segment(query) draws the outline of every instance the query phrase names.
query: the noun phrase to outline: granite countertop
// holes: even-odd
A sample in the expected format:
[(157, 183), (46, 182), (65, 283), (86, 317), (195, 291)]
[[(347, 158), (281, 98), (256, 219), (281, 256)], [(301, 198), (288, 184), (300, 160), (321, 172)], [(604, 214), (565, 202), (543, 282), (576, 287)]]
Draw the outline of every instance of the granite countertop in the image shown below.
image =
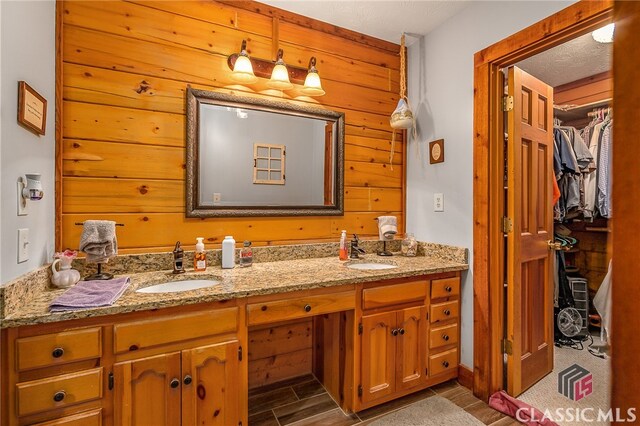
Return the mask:
[[(356, 270), (345, 267), (351, 262), (341, 262), (336, 256), (255, 263), (248, 268), (221, 269), (219, 265), (211, 266), (202, 272), (187, 272), (176, 276), (167, 270), (128, 274), (132, 284), (115, 304), (107, 307), (52, 313), (48, 311), (49, 304), (66, 290), (45, 288), (29, 293), (24, 292), (10, 298), (3, 294), (3, 317), (0, 324), (1, 328), (22, 326), (161, 308), (261, 295), (265, 295), (389, 279), (463, 270), (469, 269), (465, 258), (437, 255), (429, 256), (403, 257), (399, 255), (383, 259), (373, 254), (364, 255), (358, 262), (392, 263), (398, 268), (379, 270)], [(190, 279), (215, 279), (221, 282), (211, 287), (174, 293), (136, 293), (137, 289), (164, 282)]]

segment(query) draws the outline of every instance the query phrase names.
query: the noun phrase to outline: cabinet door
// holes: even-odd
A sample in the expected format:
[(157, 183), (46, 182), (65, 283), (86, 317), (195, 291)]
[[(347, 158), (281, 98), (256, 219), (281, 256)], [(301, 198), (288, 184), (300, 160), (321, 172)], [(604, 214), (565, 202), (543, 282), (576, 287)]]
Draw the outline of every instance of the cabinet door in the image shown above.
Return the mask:
[(426, 328), (426, 307), (413, 307), (397, 311), (397, 327), (399, 332), (397, 337), (396, 354), (397, 360), (396, 364), (397, 390), (404, 390), (422, 384), (426, 378), (425, 364), (426, 356), (426, 341), (427, 337)]
[(239, 425), (242, 419), (241, 400), (247, 397), (246, 392), (239, 380), (240, 363), (238, 354), (239, 348), (239, 341), (234, 341), (200, 347), (182, 352), (182, 378), (183, 388), (182, 392), (183, 400), (182, 425), (186, 426), (205, 425)]
[(146, 426), (179, 425), (181, 420), (180, 352), (172, 353), (119, 363), (114, 365), (114, 377), (115, 381), (114, 396), (114, 424), (125, 426)]
[(396, 325), (396, 311), (362, 317), (363, 330), (361, 343), (361, 356), (362, 402), (367, 403), (395, 392), (396, 348), (397, 335), (394, 335), (394, 330), (397, 334)]

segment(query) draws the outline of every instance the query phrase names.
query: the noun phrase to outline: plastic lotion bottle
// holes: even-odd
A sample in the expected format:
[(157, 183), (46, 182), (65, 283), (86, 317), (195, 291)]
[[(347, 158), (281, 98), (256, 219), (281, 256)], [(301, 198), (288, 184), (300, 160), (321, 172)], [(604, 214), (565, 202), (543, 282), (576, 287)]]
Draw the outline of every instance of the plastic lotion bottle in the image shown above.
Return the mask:
[(340, 241), (340, 244), (339, 259), (344, 261), (348, 259), (347, 239), (346, 230), (342, 230)]
[(202, 271), (206, 270), (207, 265), (206, 264), (206, 254), (203, 241), (204, 237), (196, 237), (197, 242), (194, 255), (194, 271)]
[(225, 236), (225, 237), (222, 243), (222, 269), (229, 269), (234, 268), (235, 264), (235, 241), (232, 236)]

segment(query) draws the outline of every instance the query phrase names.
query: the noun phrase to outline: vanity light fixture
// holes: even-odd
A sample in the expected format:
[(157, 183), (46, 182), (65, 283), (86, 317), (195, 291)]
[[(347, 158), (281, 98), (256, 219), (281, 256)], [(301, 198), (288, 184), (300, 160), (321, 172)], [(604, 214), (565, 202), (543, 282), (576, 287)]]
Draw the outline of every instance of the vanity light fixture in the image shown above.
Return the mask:
[(251, 84), (257, 82), (257, 78), (254, 73), (252, 64), (246, 50), (247, 41), (243, 39), (240, 53), (236, 57), (232, 72), (231, 77), (234, 81), (245, 84)]
[(227, 62), (229, 68), (233, 71), (230, 75), (231, 79), (242, 84), (252, 84), (258, 82), (258, 77), (268, 79), (267, 86), (274, 89), (283, 90), (289, 90), (294, 88), (294, 83), (305, 86), (300, 89), (301, 93), (310, 96), (322, 96), (326, 92), (321, 88), (320, 78), (315, 67), (316, 63), (316, 57), (311, 57), (308, 68), (284, 65), (283, 56), (283, 50), (279, 49), (277, 55), (276, 61), (271, 61), (248, 56), (246, 49), (247, 41), (243, 40), (240, 54), (236, 53), (229, 56)]
[(316, 68), (316, 58), (311, 56), (309, 63), (308, 73), (305, 80), (304, 86), (301, 90), (302, 93), (311, 96), (321, 96), (326, 93), (323, 89), (321, 85), (321, 81), (318, 72)]
[(597, 29), (592, 32), (592, 36), (595, 41), (601, 43), (612, 43), (613, 41), (614, 32), (615, 24), (611, 23), (601, 28)]
[(271, 77), (267, 84), (270, 88), (281, 90), (288, 90), (293, 88), (293, 84), (290, 82), (288, 70), (283, 60), (283, 50), (279, 48), (277, 55), (277, 59), (272, 71)]

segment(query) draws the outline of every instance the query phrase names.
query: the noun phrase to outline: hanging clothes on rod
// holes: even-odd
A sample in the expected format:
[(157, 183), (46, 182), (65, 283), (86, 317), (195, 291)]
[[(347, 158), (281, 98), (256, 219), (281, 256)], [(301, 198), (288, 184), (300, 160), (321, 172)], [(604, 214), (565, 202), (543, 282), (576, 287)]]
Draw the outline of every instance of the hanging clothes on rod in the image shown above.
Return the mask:
[(588, 137), (589, 150), (593, 156), (596, 169), (596, 172), (588, 175), (585, 180), (585, 219), (592, 219), (599, 215), (605, 218), (611, 218), (611, 157), (612, 127), (613, 124), (611, 108), (601, 108), (588, 114), (594, 118), (590, 124), (582, 130), (583, 137)]

